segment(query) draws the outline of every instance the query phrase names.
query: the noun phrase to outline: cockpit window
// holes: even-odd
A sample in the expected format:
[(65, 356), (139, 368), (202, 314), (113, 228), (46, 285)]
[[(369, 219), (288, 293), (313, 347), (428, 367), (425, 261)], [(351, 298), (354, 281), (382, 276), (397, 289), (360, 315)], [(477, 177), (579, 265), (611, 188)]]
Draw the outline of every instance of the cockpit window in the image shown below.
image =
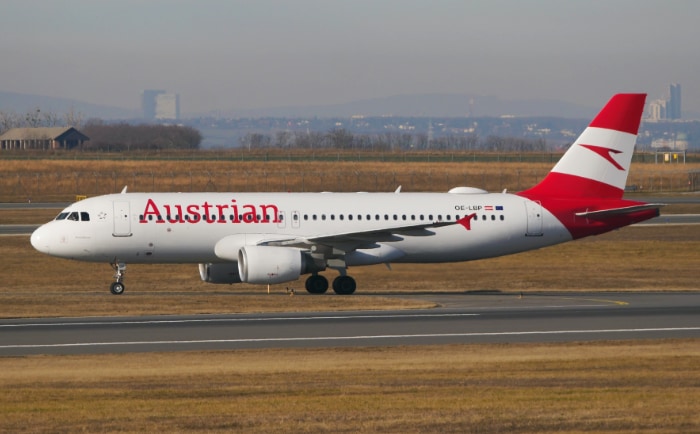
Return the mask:
[(90, 216), (88, 212), (72, 212), (61, 212), (54, 220), (61, 220), (82, 221), (90, 221)]

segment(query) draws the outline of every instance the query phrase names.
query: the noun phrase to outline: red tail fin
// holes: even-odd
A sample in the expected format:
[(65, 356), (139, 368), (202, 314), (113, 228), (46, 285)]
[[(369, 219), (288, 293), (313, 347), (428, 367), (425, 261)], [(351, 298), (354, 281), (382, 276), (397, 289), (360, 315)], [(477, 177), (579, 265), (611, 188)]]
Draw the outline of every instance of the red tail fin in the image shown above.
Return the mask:
[(644, 106), (646, 94), (616, 94), (610, 100), (568, 150), (542, 182), (521, 194), (530, 197), (554, 197), (561, 198), (594, 197), (605, 199), (620, 199), (623, 194)]

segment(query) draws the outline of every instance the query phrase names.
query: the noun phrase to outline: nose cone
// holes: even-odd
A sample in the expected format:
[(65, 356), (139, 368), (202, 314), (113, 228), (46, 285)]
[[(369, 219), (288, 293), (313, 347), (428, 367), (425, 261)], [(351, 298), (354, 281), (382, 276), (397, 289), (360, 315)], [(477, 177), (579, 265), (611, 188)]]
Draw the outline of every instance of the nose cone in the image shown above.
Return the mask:
[(31, 236), (30, 241), (33, 247), (37, 250), (41, 252), (46, 254), (50, 254), (49, 233), (46, 227), (46, 225), (42, 225), (33, 232)]

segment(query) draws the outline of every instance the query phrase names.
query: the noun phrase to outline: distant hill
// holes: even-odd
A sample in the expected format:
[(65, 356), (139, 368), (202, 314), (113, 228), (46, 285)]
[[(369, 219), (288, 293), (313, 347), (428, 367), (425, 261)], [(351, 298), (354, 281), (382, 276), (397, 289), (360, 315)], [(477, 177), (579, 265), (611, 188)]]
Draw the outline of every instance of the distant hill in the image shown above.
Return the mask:
[[(367, 116), (428, 117), (497, 117), (505, 115), (524, 117), (552, 117), (578, 119), (589, 119), (596, 114), (600, 107), (590, 107), (558, 100), (544, 99), (510, 100), (489, 96), (458, 94), (412, 94), (360, 100), (338, 104), (274, 107), (258, 109), (238, 109), (220, 110), (204, 113), (190, 113), (183, 117), (188, 118), (204, 116), (238, 118), (283, 117), (328, 118), (358, 115)], [(82, 114), (84, 118), (99, 118), (107, 120), (130, 119), (137, 119), (141, 117), (141, 110), (88, 103), (70, 99), (0, 91), (0, 111), (13, 111), (17, 113), (24, 113), (38, 108), (61, 115), (72, 109)], [(684, 119), (700, 119), (700, 114), (685, 111)]]
[(140, 117), (140, 110), (132, 110), (111, 106), (94, 104), (70, 99), (0, 91), (0, 111), (10, 111), (21, 114), (38, 108), (43, 111), (56, 113), (59, 116), (71, 110), (82, 114), (85, 119), (90, 118), (113, 119), (126, 119)]
[(414, 94), (361, 100), (340, 104), (305, 106), (293, 106), (248, 110), (234, 110), (218, 111), (216, 115), (227, 117), (347, 117), (355, 115), (372, 116), (451, 117), (480, 117), (510, 115), (519, 116), (552, 116), (568, 118), (589, 118), (597, 113), (595, 108), (559, 101), (543, 99), (521, 100), (505, 100), (492, 96), (463, 95), (455, 94)]

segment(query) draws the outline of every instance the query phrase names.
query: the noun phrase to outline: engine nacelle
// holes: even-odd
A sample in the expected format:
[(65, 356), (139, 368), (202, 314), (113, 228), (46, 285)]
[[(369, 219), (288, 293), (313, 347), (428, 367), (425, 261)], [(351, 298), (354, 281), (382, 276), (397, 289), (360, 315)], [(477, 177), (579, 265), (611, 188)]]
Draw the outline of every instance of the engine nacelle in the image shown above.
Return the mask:
[(302, 274), (324, 270), (321, 264), (316, 264), (313, 259), (296, 248), (272, 246), (244, 246), (238, 251), (238, 269), (241, 280), (248, 283), (259, 284), (271, 284), (287, 282), (298, 279)]
[(238, 270), (238, 268), (235, 263), (231, 262), (232, 263), (206, 263), (208, 264), (200, 263), (199, 266), (199, 271), (201, 279), (202, 280), (209, 283), (220, 284), (225, 284), (242, 283)]

